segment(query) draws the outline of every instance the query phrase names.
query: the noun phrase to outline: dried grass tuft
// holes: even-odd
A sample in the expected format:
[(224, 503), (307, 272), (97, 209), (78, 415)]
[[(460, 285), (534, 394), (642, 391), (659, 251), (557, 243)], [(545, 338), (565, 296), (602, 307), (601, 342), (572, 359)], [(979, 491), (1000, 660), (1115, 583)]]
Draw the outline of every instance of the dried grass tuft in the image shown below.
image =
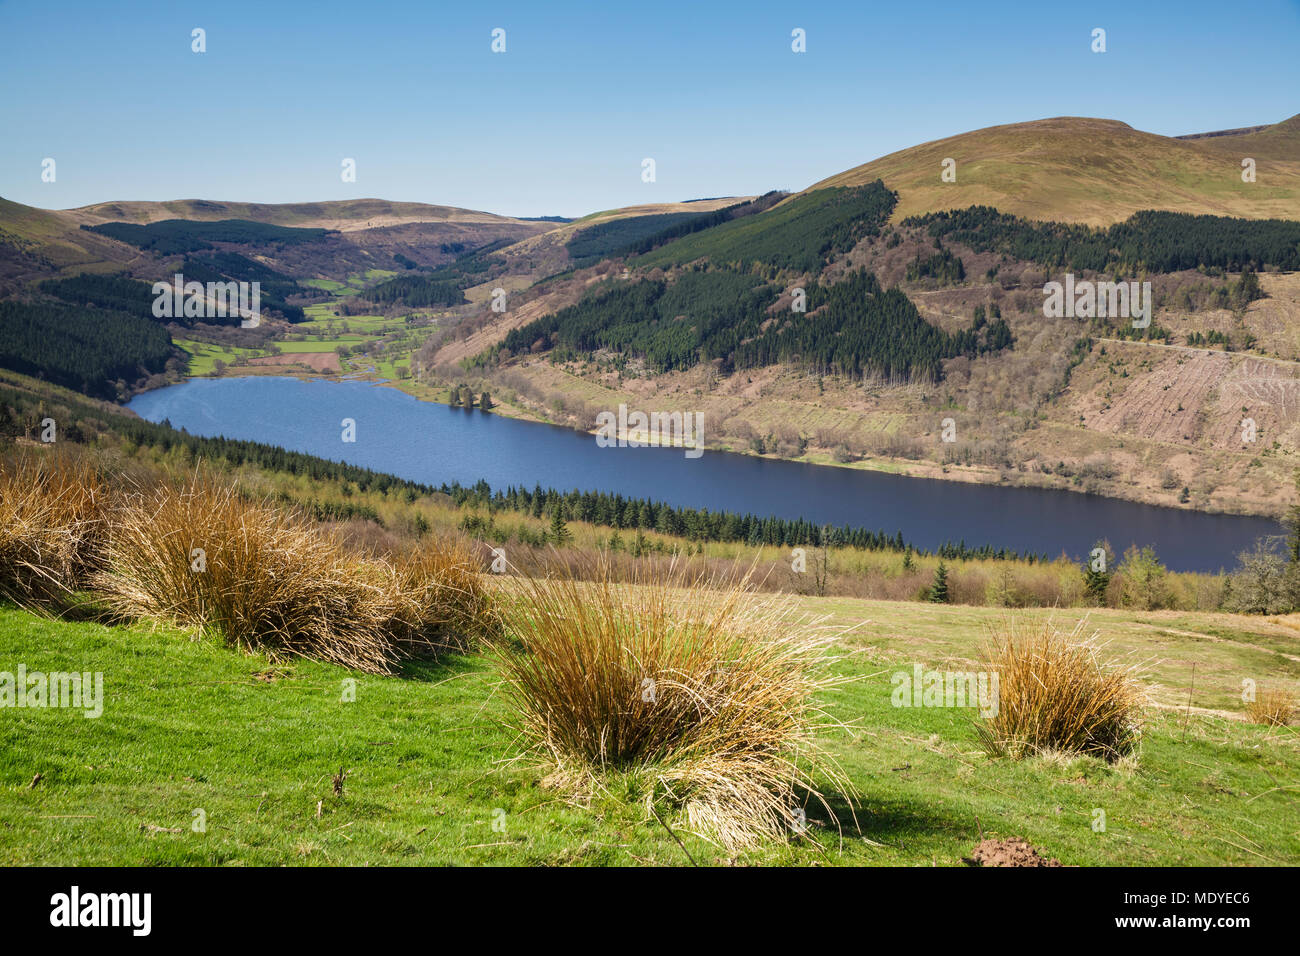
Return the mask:
[(63, 604), (78, 590), (85, 586), (98, 564), (105, 526), (105, 512), (109, 496), (92, 464), (85, 459), (61, 452), (26, 452), (0, 463), (0, 598), (35, 610)]
[(273, 503), (250, 501), (199, 476), (182, 488), (164, 486), (131, 494), (113, 516), (104, 569), (94, 580), (107, 605), (124, 616), (211, 633), (243, 651), (262, 651), (272, 658), (309, 657), (372, 673), (392, 673), (401, 658), (421, 651), (467, 644), (475, 627), (489, 623), (491, 606), (464, 545), (426, 545), (419, 554), (404, 554), (391, 560), (354, 553), (336, 534), (312, 525), (298, 512)]
[(1270, 726), (1287, 726), (1294, 717), (1297, 709), (1295, 698), (1284, 688), (1271, 687), (1259, 690), (1255, 699), (1247, 704), (1247, 716), (1252, 723)]
[(999, 675), (998, 709), (996, 715), (980, 722), (978, 729), (985, 748), (990, 754), (1017, 757), (1055, 752), (1093, 755), (1113, 762), (1134, 752), (1141, 737), (1140, 721), (1144, 695), (1136, 678), (1137, 667), (1101, 661), (1094, 634), (1086, 637), (1082, 620), (1068, 633), (1061, 632), (1051, 621), (1023, 617), (1010, 618), (992, 632), (984, 650), (988, 668)]
[(830, 674), (827, 648), (837, 637), (814, 620), (793, 620), (791, 599), (756, 595), (748, 577), (705, 581), (676, 569), (654, 572), (632, 582), (618, 581), (602, 561), (578, 579), (570, 575), (525, 579), (506, 617), (515, 644), (497, 644), (507, 693), (518, 713), (521, 735), (552, 769), (547, 781), (580, 796), (602, 788), (612, 776), (627, 775), (652, 803), (661, 799), (685, 810), (691, 829), (734, 850), (803, 832), (802, 800), (815, 799), (835, 818), (816, 781), (825, 778), (849, 798), (853, 789), (835, 762), (816, 742), (817, 733), (831, 722), (814, 702), (821, 691), (842, 681)]

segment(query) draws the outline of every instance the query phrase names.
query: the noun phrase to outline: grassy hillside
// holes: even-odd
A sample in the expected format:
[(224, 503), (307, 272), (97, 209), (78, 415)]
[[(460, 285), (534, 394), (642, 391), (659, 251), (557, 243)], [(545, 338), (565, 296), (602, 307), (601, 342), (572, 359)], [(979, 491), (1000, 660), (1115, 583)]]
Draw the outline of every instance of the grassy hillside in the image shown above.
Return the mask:
[[(829, 187), (862, 185), (878, 178), (900, 195), (896, 218), (984, 204), (1028, 219), (1107, 225), (1124, 220), (1138, 210), (1153, 209), (1254, 218), (1300, 218), (1300, 116), (1246, 135), (1200, 139), (1177, 139), (1139, 131), (1117, 120), (1060, 117), (977, 130), (908, 148), (832, 176), (809, 187), (805, 193)], [(1240, 161), (1244, 156), (1258, 159), (1257, 182), (1242, 183)], [(950, 158), (956, 161), (956, 182), (941, 181), (942, 161)]]
[(1228, 132), (1223, 135), (1210, 135), (1195, 137), (1195, 141), (1204, 148), (1231, 156), (1284, 161), (1293, 163), (1300, 160), (1300, 113), (1281, 122), (1256, 128), (1248, 128), (1243, 132)]
[[(269, 250), (257, 235), (213, 235), (225, 244), (224, 250), (265, 256), (275, 253), (268, 265), (298, 278), (346, 279), (348, 275), (373, 269), (401, 268), (397, 263), (410, 262), (427, 267), (445, 264), (455, 257), (443, 248), (475, 249), (499, 240), (516, 241), (552, 230), (554, 223), (529, 221), (458, 208), (372, 199), (280, 205), (192, 200), (169, 202), (113, 202), (69, 210), (44, 210), (0, 199), (0, 288), (0, 292), (17, 293), (36, 279), (87, 272), (127, 271), (140, 278), (153, 279), (169, 274), (178, 264), (165, 258), (172, 246), (146, 251), (112, 237), (118, 233), (151, 233), (168, 227), (154, 225), (174, 220), (211, 224), (236, 220), (263, 225), (263, 239), (279, 229), (326, 230), (318, 241)], [(106, 236), (82, 227), (102, 227), (109, 223), (127, 223), (126, 227), (108, 227)]]
[(78, 228), (78, 224), (63, 213), (31, 207), (0, 198), (0, 281), (28, 274), (54, 275), (61, 270), (99, 272), (115, 271), (141, 258), (140, 252), (129, 245)]
[[(446, 206), (368, 198), (364, 199), (301, 203), (272, 204), (199, 200), (180, 200), (165, 202), (108, 202), (67, 210), (67, 215), (78, 222), (90, 224), (117, 221), (145, 224), (170, 219), (205, 221), (240, 219), (275, 225), (303, 228), (312, 227), (345, 231), (429, 222), (523, 222), (510, 217)], [(537, 230), (545, 229), (547, 224), (537, 224)]]
[[(309, 661), (281, 667), (176, 633), (46, 620), (0, 608), (0, 669), (102, 671), (105, 710), (98, 720), (67, 709), (9, 711), (0, 729), (0, 863), (13, 864), (355, 865), (360, 864), (689, 864), (684, 852), (644, 807), (609, 793), (589, 806), (572, 805), (541, 785), (529, 763), (504, 761), (517, 751), (493, 666), (479, 656), (455, 656), (383, 679)], [(867, 624), (849, 643), (859, 653), (840, 666), (858, 681), (830, 693), (824, 702), (834, 716), (858, 725), (827, 740), (861, 794), (855, 821), (841, 797), (831, 801), (843, 825), (842, 840), (823, 812), (809, 812), (810, 830), (826, 851), (799, 842), (744, 853), (741, 863), (958, 865), (982, 836), (1020, 836), (1068, 865), (1297, 865), (1300, 851), (1293, 810), (1300, 779), (1300, 745), (1294, 728), (1253, 727), (1218, 711), (1232, 708), (1242, 674), (1297, 683), (1295, 622), (1255, 622), (1221, 616), (1096, 612), (1091, 620), (1104, 636), (1162, 660), (1152, 692), (1156, 702), (1136, 766), (1114, 767), (1092, 758), (1007, 761), (981, 755), (968, 710), (891, 707), (890, 673), (918, 662), (948, 668), (970, 657), (995, 611), (808, 599), (807, 607)], [(733, 859), (668, 818), (695, 863), (726, 863)], [(1184, 711), (1192, 662), (1197, 664), (1194, 704)], [(342, 700), (346, 679), (357, 679), (355, 702)], [(1106, 811), (1106, 832), (1092, 830), (1097, 808)], [(206, 833), (192, 830), (197, 808), (206, 814)], [(341, 796), (330, 781), (346, 770)]]
[[(666, 669), (663, 657), (693, 614), (658, 616), (653, 601), (726, 609), (735, 595), (722, 581), (728, 564), (780, 570), (789, 550), (711, 541), (704, 547), (625, 524), (627, 546), (573, 503), (557, 550), (536, 549), (558, 523), (551, 495), (488, 512), (456, 506), (459, 497), (360, 469), (247, 443), (196, 438), (128, 418), (112, 408), (5, 372), (0, 413), (13, 401), (19, 428), (52, 413), (75, 446), (68, 460), (22, 439), (0, 462), (0, 588), (59, 613), (43, 617), (0, 604), (0, 702), (10, 673), (102, 673), (102, 715), (45, 707), (6, 710), (0, 725), (0, 862), (111, 864), (832, 864), (957, 865), (983, 837), (1024, 837), (1045, 855), (1076, 865), (1300, 863), (1291, 792), (1300, 784), (1300, 742), (1293, 726), (1266, 726), (1242, 698), (1246, 681), (1293, 698), (1300, 689), (1300, 617), (1108, 608), (1019, 610), (856, 598), (834, 588), (868, 578), (911, 595), (936, 566), (932, 557), (843, 547), (831, 550), (831, 596), (800, 595), (813, 575), (770, 574), (765, 588), (784, 588), (770, 636), (813, 633), (831, 681), (806, 686), (819, 715), (797, 752), (825, 751), (836, 763), (816, 765), (807, 784), (826, 795), (828, 809), (797, 789), (787, 797), (806, 807), (808, 834), (787, 841), (788, 828), (749, 846), (710, 841), (688, 799), (670, 798), (655, 782), (682, 766), (667, 759), (627, 765), (584, 790), (525, 740), (516, 684), (501, 684), (541, 653), (600, 654), (592, 635), (611, 605), (560, 603), (559, 645), (543, 653), (528, 628), (548, 607), (533, 589), (538, 578), (587, 581), (596, 548), (615, 549), (609, 591), (634, 602), (637, 635), (608, 631), (616, 655), (633, 654), (631, 666), (581, 667), (579, 685), (546, 699), (549, 713), (608, 693), (609, 719), (628, 710), (622, 684), (644, 675), (704, 674), (695, 692), (731, 685), (720, 705), (761, 716), (748, 694), (769, 684), (726, 685), (747, 656), (707, 656)], [(1048, 752), (1021, 760), (987, 755), (973, 709), (953, 706), (898, 707), (892, 697), (898, 673), (983, 670), (989, 635), (1052, 621), (1067, 629), (1082, 616), (1109, 666), (1135, 669), (1139, 704), (1122, 718), (1142, 731), (1137, 750), (1105, 759)], [(952, 559), (948, 581), (952, 600), (980, 599), (987, 574), (1029, 586), (1079, 575), (1075, 565)], [(712, 574), (691, 587), (643, 583), (669, 560)], [(509, 573), (488, 574), (479, 559), (493, 543), (509, 546)], [(748, 634), (761, 618), (723, 611), (720, 634)], [(453, 635), (432, 657), (416, 635)], [(718, 762), (709, 769), (749, 782), (745, 766)], [(475, 552), (455, 542), (454, 527), (479, 537)], [(1204, 576), (1182, 575), (1176, 588), (1214, 583)], [(589, 732), (607, 728), (597, 712), (584, 711)], [(204, 548), (206, 568), (194, 569), (193, 542)]]

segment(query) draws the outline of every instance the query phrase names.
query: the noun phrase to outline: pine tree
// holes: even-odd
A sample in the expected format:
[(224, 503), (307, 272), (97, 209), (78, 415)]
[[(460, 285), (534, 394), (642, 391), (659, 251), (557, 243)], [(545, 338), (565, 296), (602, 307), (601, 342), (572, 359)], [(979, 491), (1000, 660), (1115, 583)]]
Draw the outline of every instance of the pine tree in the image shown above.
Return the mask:
[(1095, 545), (1093, 551), (1101, 550), (1103, 553), (1100, 560), (1096, 560), (1091, 552), (1084, 564), (1083, 573), (1086, 593), (1100, 604), (1104, 604), (1111, 577), (1110, 568), (1114, 560), (1109, 544), (1104, 541), (1098, 541)]
[(1105, 571), (1093, 570), (1090, 564), (1085, 564), (1083, 574), (1086, 593), (1093, 599), (1100, 603), (1104, 602), (1110, 579), (1110, 574)]
[(549, 536), (552, 543), (558, 546), (566, 544), (571, 538), (571, 534), (564, 519), (562, 508), (557, 506), (552, 513), (552, 518)]
[(947, 578), (948, 572), (944, 563), (940, 562), (936, 569), (928, 600), (932, 603), (949, 603), (948, 583)]

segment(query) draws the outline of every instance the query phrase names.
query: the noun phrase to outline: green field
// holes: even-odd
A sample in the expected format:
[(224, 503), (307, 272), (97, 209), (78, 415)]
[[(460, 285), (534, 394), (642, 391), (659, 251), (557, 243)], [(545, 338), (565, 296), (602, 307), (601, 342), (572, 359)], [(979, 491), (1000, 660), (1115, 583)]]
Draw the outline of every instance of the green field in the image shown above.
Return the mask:
[[(580, 807), (543, 787), (529, 762), (508, 760), (517, 753), (494, 666), (482, 656), (452, 656), (387, 679), (311, 662), (280, 666), (177, 633), (54, 621), (0, 608), (1, 670), (103, 672), (104, 716), (87, 720), (79, 710), (0, 710), (0, 862), (7, 864), (683, 864), (732, 863), (720, 849), (686, 831), (684, 819), (665, 819), (685, 844), (686, 853), (642, 804), (616, 791)], [(1297, 686), (1296, 639), (1287, 622), (1209, 615), (1097, 611), (1093, 622), (1118, 650), (1137, 649), (1164, 661), (1155, 671), (1152, 706), (1137, 762), (1115, 768), (1094, 759), (991, 760), (977, 746), (971, 710), (891, 707), (889, 674), (916, 661), (943, 667), (973, 656), (983, 630), (1001, 611), (898, 603), (807, 599), (806, 606), (862, 625), (843, 645), (855, 653), (837, 666), (860, 679), (825, 697), (828, 713), (854, 727), (826, 735), (860, 794), (855, 817), (841, 795), (832, 797), (841, 830), (815, 805), (809, 806), (810, 831), (823, 848), (801, 841), (743, 854), (739, 863), (957, 865), (983, 835), (1020, 836), (1068, 865), (1300, 864), (1300, 745), (1295, 728), (1253, 727), (1222, 712), (1244, 673)], [(1198, 663), (1193, 707), (1187, 712), (1183, 672)], [(348, 773), (339, 797), (330, 780), (342, 767)], [(348, 679), (356, 680), (355, 702), (342, 700)], [(194, 831), (195, 809), (206, 816), (206, 832)], [(1097, 809), (1105, 812), (1105, 832), (1094, 830)]]
[[(343, 345), (352, 348), (363, 345), (378, 343), (386, 337), (396, 335), (399, 341), (389, 346), (382, 356), (373, 359), (362, 356), (344, 361), (342, 371), (347, 374), (365, 371), (373, 367), (376, 377), (398, 380), (397, 364), (409, 369), (409, 355), (419, 347), (428, 330), (413, 330), (407, 335), (408, 326), (404, 317), (388, 317), (380, 315), (341, 316), (336, 314), (340, 303), (336, 300), (303, 307), (308, 321), (294, 324), (288, 338), (273, 341), (281, 354), (296, 354), (334, 352)], [(175, 343), (190, 353), (189, 374), (196, 377), (212, 375), (217, 359), (229, 364), (238, 357), (255, 358), (273, 354), (270, 350), (232, 348), (186, 339), (176, 339)], [(360, 286), (391, 274), (383, 270), (370, 270), (365, 277), (353, 277), (348, 281)], [(341, 294), (342, 284), (331, 280), (311, 280), (308, 284)]]
[(219, 360), (229, 364), (239, 357), (256, 357), (267, 353), (257, 350), (235, 347), (225, 347), (197, 341), (175, 338), (174, 343), (186, 351), (191, 357), (189, 364), (189, 375), (194, 376), (212, 375), (215, 369), (215, 362)]
[(327, 338), (312, 339), (305, 341), (277, 341), (275, 344), (282, 353), (310, 353), (335, 351), (339, 346), (351, 346), (367, 340), (364, 336), (356, 335), (348, 335), (331, 339)]

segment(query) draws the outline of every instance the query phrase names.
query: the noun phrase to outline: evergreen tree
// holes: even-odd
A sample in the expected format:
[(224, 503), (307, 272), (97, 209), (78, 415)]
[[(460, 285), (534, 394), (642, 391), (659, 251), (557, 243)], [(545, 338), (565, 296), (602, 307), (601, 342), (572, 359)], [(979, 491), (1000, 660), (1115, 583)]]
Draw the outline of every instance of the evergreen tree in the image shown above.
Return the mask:
[(571, 538), (571, 534), (568, 529), (564, 517), (562, 507), (557, 506), (552, 513), (552, 517), (549, 535), (551, 542), (557, 546), (561, 546), (567, 543)]
[(1099, 559), (1090, 554), (1084, 565), (1083, 574), (1086, 593), (1100, 604), (1104, 604), (1111, 577), (1111, 567), (1115, 558), (1107, 541), (1097, 541), (1092, 551), (1101, 550), (1103, 553)]
[(948, 572), (944, 563), (940, 562), (936, 569), (928, 600), (932, 603), (949, 603), (948, 581), (947, 580)]

